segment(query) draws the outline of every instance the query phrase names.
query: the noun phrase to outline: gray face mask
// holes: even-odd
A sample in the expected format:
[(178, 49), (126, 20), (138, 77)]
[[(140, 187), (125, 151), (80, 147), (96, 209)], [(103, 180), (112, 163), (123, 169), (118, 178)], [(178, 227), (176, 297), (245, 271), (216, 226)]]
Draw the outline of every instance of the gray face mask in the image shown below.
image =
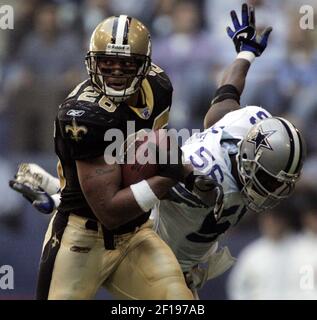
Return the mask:
[[(265, 183), (262, 178), (262, 184), (257, 178), (257, 172), (255, 172), (254, 176), (248, 177), (244, 176), (244, 186), (241, 191), (243, 195), (246, 200), (246, 206), (250, 209), (256, 212), (261, 212), (274, 207), (279, 204), (280, 201), (289, 197), (292, 192), (293, 192), (295, 184), (293, 183), (286, 183), (280, 182), (273, 177)], [(273, 191), (273, 189), (269, 190), (265, 188), (265, 184), (275, 188)]]

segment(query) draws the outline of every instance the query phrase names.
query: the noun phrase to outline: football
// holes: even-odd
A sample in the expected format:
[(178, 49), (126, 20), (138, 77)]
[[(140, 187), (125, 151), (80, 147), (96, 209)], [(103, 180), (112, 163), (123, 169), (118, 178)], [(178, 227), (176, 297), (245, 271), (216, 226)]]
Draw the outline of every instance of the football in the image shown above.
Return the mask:
[[(136, 137), (131, 141), (127, 142), (126, 151), (126, 155), (125, 163), (121, 165), (122, 179), (122, 183), (123, 187), (126, 187), (141, 181), (157, 175), (158, 171), (158, 165), (156, 159), (159, 148), (163, 150), (168, 150), (169, 146), (169, 140), (165, 129), (160, 129), (141, 134), (138, 133)], [(155, 148), (152, 147), (155, 145)]]

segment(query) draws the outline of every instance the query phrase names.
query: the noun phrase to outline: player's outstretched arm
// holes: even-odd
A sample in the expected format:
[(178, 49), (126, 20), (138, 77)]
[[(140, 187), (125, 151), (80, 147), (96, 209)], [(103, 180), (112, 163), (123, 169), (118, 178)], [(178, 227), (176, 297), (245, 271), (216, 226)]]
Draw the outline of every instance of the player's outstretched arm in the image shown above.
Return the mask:
[(246, 4), (242, 4), (242, 18), (241, 25), (235, 11), (231, 11), (231, 18), (234, 26), (234, 30), (227, 26), (227, 34), (232, 40), (238, 53), (235, 60), (224, 72), (222, 79), (211, 103), (211, 106), (206, 115), (204, 121), (204, 127), (208, 128), (212, 126), (226, 114), (240, 108), (240, 97), (243, 91), (247, 74), (251, 64), (255, 58), (260, 56), (264, 51), (267, 45), (268, 39), (272, 29), (271, 27), (267, 27), (260, 35), (256, 35), (255, 14), (253, 6), (249, 6)]

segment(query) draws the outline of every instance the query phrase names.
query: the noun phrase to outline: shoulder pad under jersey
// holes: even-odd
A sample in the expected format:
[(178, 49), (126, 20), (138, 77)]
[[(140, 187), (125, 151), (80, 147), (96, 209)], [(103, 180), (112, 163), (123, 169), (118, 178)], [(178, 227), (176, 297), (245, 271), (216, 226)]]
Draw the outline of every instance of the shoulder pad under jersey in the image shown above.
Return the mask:
[(115, 117), (114, 114), (107, 112), (96, 104), (77, 101), (66, 101), (59, 109), (57, 117), (56, 124), (59, 128), (60, 136), (68, 148), (73, 159), (82, 159), (98, 157), (104, 154), (105, 149), (112, 141), (104, 141), (104, 137), (107, 130), (117, 128), (115, 129), (120, 129), (120, 120)]
[(165, 89), (171, 91), (173, 91), (173, 87), (171, 82), (168, 76), (162, 68), (161, 68), (157, 65), (153, 63), (152, 62), (151, 67), (148, 76), (148, 78), (151, 78), (156, 79), (159, 84)]

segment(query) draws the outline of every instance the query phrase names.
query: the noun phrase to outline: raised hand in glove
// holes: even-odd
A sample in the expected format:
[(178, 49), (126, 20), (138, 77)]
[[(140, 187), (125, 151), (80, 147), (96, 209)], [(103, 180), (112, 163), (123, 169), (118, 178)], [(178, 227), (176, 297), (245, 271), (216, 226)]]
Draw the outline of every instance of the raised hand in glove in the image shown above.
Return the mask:
[(242, 51), (248, 51), (254, 53), (255, 56), (260, 56), (266, 48), (269, 36), (272, 30), (272, 27), (268, 27), (259, 35), (257, 35), (255, 21), (255, 12), (253, 6), (248, 6), (245, 2), (242, 6), (242, 23), (240, 24), (239, 20), (235, 11), (231, 11), (231, 18), (234, 26), (234, 30), (227, 26), (227, 33), (229, 37), (233, 40), (237, 53), (239, 53)]

